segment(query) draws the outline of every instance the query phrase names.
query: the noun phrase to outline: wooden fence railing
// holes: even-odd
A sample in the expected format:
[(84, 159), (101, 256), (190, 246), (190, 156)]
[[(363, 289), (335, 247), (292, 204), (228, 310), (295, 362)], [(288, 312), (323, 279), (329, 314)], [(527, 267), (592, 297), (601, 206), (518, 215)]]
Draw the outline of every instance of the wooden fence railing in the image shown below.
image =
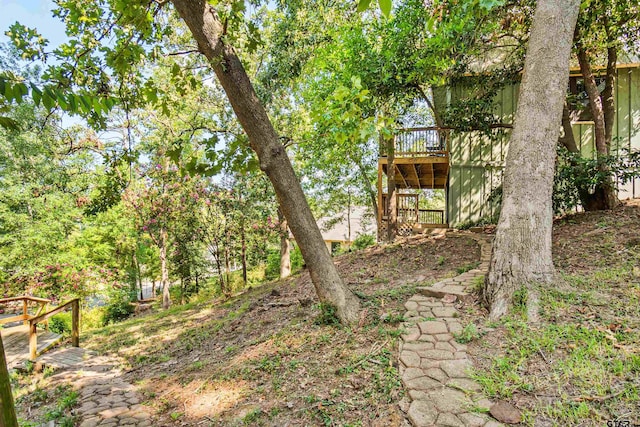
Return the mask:
[[(23, 321), (26, 326), (29, 320), (30, 319), (39, 315), (46, 311), (47, 306), (52, 300), (28, 296), (18, 296), (14, 297), (4, 298), (0, 299), (0, 306), (9, 303), (22, 301), (22, 314), (20, 315), (13, 316), (0, 319), (0, 324), (4, 324), (19, 321)], [(36, 303), (39, 307), (35, 315), (33, 316), (29, 315), (28, 311), (30, 302)]]
[[(28, 296), (13, 297), (0, 299), (0, 304), (4, 304), (19, 301), (23, 301), (23, 307), (22, 314), (0, 319), (0, 324), (4, 324), (19, 321), (23, 321), (25, 325), (29, 325), (29, 348), (30, 360), (35, 361), (37, 354), (37, 327), (38, 323), (44, 323), (48, 324), (48, 319), (55, 315), (71, 308), (72, 312), (72, 333), (71, 337), (73, 346), (79, 347), (79, 299), (77, 298), (68, 301), (62, 304), (57, 307), (47, 311), (47, 306), (52, 300)], [(28, 311), (28, 302), (34, 302), (40, 305), (35, 315), (30, 315)]]
[(72, 334), (71, 336), (72, 346), (79, 347), (79, 299), (75, 298), (66, 302), (59, 306), (45, 313), (33, 318), (29, 319), (29, 342), (30, 360), (35, 361), (37, 354), (37, 324), (47, 320), (51, 317), (66, 310), (71, 306), (72, 312)]
[[(448, 139), (449, 129), (445, 129), (434, 127), (421, 127), (419, 128), (410, 128), (398, 130), (394, 136), (394, 155), (397, 157), (405, 157), (441, 155), (448, 155)], [(383, 157), (387, 155), (387, 149), (386, 144), (381, 144), (380, 149), (380, 155)]]
[(429, 224), (444, 224), (444, 210), (420, 209), (406, 208), (408, 209), (398, 208), (398, 221), (406, 223)]
[(420, 209), (418, 213), (418, 223), (425, 224), (445, 224), (444, 215), (444, 211), (440, 210)]

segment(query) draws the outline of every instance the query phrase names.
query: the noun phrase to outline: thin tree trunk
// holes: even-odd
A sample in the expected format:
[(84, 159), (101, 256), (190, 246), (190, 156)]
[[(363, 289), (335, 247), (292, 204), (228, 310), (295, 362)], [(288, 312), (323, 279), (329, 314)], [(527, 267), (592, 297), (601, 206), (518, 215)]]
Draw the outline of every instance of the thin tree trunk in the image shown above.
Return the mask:
[(143, 289), (143, 285), (142, 281), (140, 264), (139, 263), (135, 250), (133, 254), (134, 266), (135, 264), (137, 282), (139, 287), (140, 293), (140, 299), (143, 300), (144, 298)]
[(167, 231), (164, 229), (160, 229), (160, 248), (161, 274), (161, 282), (163, 302), (163, 308), (166, 309), (170, 308), (171, 302), (169, 288), (169, 279), (167, 259)]
[(225, 291), (226, 287), (225, 280), (224, 276), (221, 261), (220, 246), (219, 241), (216, 236), (214, 239), (215, 247), (215, 253), (213, 254), (215, 259), (220, 282), (220, 289), (223, 294), (227, 292)]
[(375, 190), (374, 190), (368, 177), (366, 172), (363, 163), (353, 158), (351, 159), (356, 165), (358, 169), (359, 175), (363, 185), (365, 191), (369, 196), (369, 197), (374, 214), (375, 222), (377, 225), (379, 220), (378, 215), (378, 211), (377, 194)]
[(397, 235), (397, 197), (395, 181), (395, 166), (394, 162), (395, 158), (395, 146), (393, 138), (389, 138), (386, 142), (387, 146), (387, 204), (386, 208), (387, 214), (387, 240), (390, 244), (394, 241)]
[(243, 281), (245, 288), (247, 285), (247, 267), (246, 244), (246, 237), (245, 235), (244, 222), (241, 226), (241, 253), (242, 269)]
[(225, 26), (219, 18), (214, 8), (205, 0), (171, 0), (174, 6), (191, 31), (201, 52), (208, 58), (214, 71), (224, 90), (239, 121), (247, 135), (252, 149), (256, 152), (261, 167), (272, 183), (280, 205), (299, 246), (320, 301), (333, 305), (340, 320), (348, 324), (358, 322), (360, 304), (358, 299), (343, 283), (327, 250), (316, 222), (312, 214), (297, 177), (276, 132), (271, 123), (263, 106), (260, 102), (239, 58), (231, 45), (225, 43)]
[(225, 268), (225, 274), (226, 278), (225, 281), (227, 285), (225, 289), (224, 294), (227, 296), (231, 294), (231, 287), (230, 274), (231, 270), (230, 263), (230, 252), (229, 248), (230, 242), (229, 233), (227, 229), (225, 240), (224, 252)]
[(347, 239), (350, 249), (351, 243), (351, 195), (350, 188), (348, 191), (348, 199), (347, 220), (347, 224), (348, 232)]
[(280, 208), (278, 208), (279, 229), (280, 239), (280, 278), (283, 279), (291, 275), (291, 261), (290, 259), (291, 245), (289, 238), (289, 233), (287, 221), (282, 212)]
[(494, 320), (503, 316), (508, 312), (515, 292), (520, 288), (526, 287), (529, 320), (537, 320), (538, 300), (537, 283), (551, 282), (554, 270), (551, 248), (552, 232), (552, 195), (555, 159), (555, 146), (559, 136), (559, 127), (569, 74), (569, 61), (574, 30), (580, 5), (580, 0), (539, 0), (537, 4), (529, 41), (514, 128), (508, 150), (503, 185), (503, 200), (490, 267), (483, 291), (483, 297), (490, 310), (490, 318)]
[(18, 427), (11, 387), (10, 378), (8, 373), (7, 366), (2, 338), (0, 336), (0, 426), (5, 427)]
[[(614, 208), (618, 203), (615, 187), (612, 174), (606, 162), (610, 151), (613, 124), (615, 116), (615, 107), (613, 103), (613, 83), (616, 75), (607, 76), (606, 86), (602, 98), (596, 83), (585, 48), (577, 42), (577, 56), (589, 101), (589, 106), (594, 120), (594, 135), (599, 172), (602, 176), (601, 180), (590, 193), (589, 202), (584, 206), (585, 210), (604, 210)], [(611, 65), (610, 60), (616, 60), (615, 53), (608, 61), (607, 74), (610, 70), (615, 74), (615, 64)], [(607, 105), (606, 114), (603, 99), (604, 97)], [(607, 130), (607, 121), (610, 126)]]

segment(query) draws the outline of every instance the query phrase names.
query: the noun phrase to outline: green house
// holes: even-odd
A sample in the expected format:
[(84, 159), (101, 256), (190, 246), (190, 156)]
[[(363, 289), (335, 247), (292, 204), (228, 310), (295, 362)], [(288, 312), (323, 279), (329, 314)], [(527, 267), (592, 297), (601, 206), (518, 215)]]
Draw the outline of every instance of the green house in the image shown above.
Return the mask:
[[(495, 191), (501, 184), (510, 133), (518, 98), (519, 83), (503, 87), (493, 100), (493, 113), (498, 124), (491, 132), (491, 136), (479, 131), (461, 132), (436, 128), (419, 128), (400, 131), (393, 142), (395, 149), (392, 157), (388, 156), (388, 148), (382, 147), (378, 165), (378, 212), (380, 236), (384, 235), (390, 221), (396, 221), (398, 233), (404, 235), (423, 231), (427, 228), (438, 227), (455, 227), (494, 216), (498, 210)], [(613, 154), (624, 148), (640, 150), (640, 64), (618, 64), (615, 91), (616, 112), (612, 148)], [(588, 156), (595, 152), (593, 123), (583, 109), (576, 109), (571, 116), (575, 139), (583, 155)], [(446, 207), (439, 212), (423, 208), (420, 201), (420, 189), (443, 189), (446, 194)], [(442, 109), (464, 96), (469, 90), (463, 85), (436, 89), (434, 95), (436, 106)], [(640, 198), (640, 179), (618, 186), (619, 199)], [(571, 70), (570, 91), (580, 92), (581, 77), (578, 70)], [(395, 216), (390, 214), (386, 187), (395, 188), (396, 205)], [(389, 187), (390, 171), (393, 178)]]

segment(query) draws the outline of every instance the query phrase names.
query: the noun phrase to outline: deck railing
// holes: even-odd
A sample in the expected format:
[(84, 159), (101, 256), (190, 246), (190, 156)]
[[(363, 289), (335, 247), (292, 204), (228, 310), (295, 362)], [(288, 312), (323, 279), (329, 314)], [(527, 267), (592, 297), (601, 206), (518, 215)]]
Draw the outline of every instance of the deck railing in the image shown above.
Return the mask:
[(444, 215), (444, 211), (442, 210), (420, 209), (418, 213), (418, 223), (425, 224), (445, 224)]
[[(394, 136), (394, 156), (399, 157), (438, 156), (443, 156), (447, 154), (448, 150), (447, 138), (449, 130), (435, 127), (421, 127), (419, 128), (410, 128), (398, 130)], [(387, 148), (385, 142), (380, 145), (380, 156), (383, 157), (387, 156)]]
[[(30, 319), (39, 315), (46, 311), (47, 306), (52, 300), (28, 296), (18, 296), (0, 299), (0, 306), (9, 303), (22, 301), (22, 314), (20, 315), (13, 316), (0, 319), (0, 325), (3, 324), (19, 321), (23, 321), (26, 326)], [(28, 311), (30, 302), (36, 303), (39, 307), (34, 316), (29, 315)]]
[(398, 222), (406, 223), (429, 224), (444, 224), (444, 210), (420, 209), (404, 209), (400, 208), (398, 211)]
[(35, 361), (37, 354), (37, 324), (41, 322), (46, 321), (51, 317), (66, 310), (71, 306), (72, 312), (72, 333), (71, 338), (73, 347), (79, 347), (79, 299), (75, 298), (66, 302), (59, 306), (41, 315), (29, 319), (29, 340), (30, 360)]
[[(47, 311), (47, 306), (52, 300), (28, 296), (13, 297), (0, 299), (0, 304), (4, 304), (19, 301), (23, 301), (22, 314), (0, 319), (0, 324), (4, 324), (19, 321), (23, 321), (25, 325), (29, 325), (29, 348), (30, 360), (35, 361), (37, 354), (37, 324), (45, 322), (48, 326), (48, 319), (55, 315), (71, 308), (72, 312), (72, 346), (79, 347), (79, 298), (70, 300), (53, 309)], [(28, 302), (34, 302), (40, 305), (35, 315), (28, 314)]]

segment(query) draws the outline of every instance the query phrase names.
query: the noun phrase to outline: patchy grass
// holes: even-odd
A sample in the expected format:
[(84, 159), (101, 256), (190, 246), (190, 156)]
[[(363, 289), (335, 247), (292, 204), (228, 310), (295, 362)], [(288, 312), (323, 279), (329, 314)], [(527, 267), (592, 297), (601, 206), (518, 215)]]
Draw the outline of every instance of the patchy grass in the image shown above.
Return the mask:
[(23, 427), (35, 427), (43, 425), (52, 420), (56, 426), (71, 427), (77, 425), (77, 416), (71, 411), (77, 403), (78, 393), (72, 389), (71, 385), (49, 381), (50, 371), (46, 371), (39, 373), (32, 372), (23, 374), (15, 373), (11, 375), (12, 384), (16, 398), (16, 406), (18, 413), (18, 424)]
[(640, 231), (640, 209), (636, 203), (609, 213), (590, 213), (571, 216), (558, 221), (554, 230), (554, 258), (558, 271), (558, 281), (541, 292), (541, 323), (528, 326), (517, 312), (481, 339), (468, 345), (478, 368), (474, 376), (490, 397), (509, 401), (524, 411), (523, 426), (602, 426), (617, 419), (623, 425), (640, 424), (640, 271), (638, 267), (640, 248), (637, 242)]
[(88, 332), (83, 341), (87, 347), (100, 353), (114, 353), (126, 360), (127, 380), (137, 386), (159, 417), (159, 425), (194, 425), (231, 426), (254, 425), (277, 426), (286, 425), (401, 426), (405, 418), (396, 405), (404, 394), (397, 371), (397, 341), (403, 330), (399, 327), (405, 311), (403, 304), (421, 286), (454, 274), (457, 267), (474, 263), (479, 257), (478, 244), (467, 238), (421, 238), (389, 246), (380, 246), (337, 257), (336, 264), (345, 282), (361, 299), (363, 318), (356, 328), (346, 328), (336, 323), (332, 307), (318, 304), (308, 273), (304, 272), (288, 279), (249, 290), (224, 302), (217, 300), (199, 301)]

